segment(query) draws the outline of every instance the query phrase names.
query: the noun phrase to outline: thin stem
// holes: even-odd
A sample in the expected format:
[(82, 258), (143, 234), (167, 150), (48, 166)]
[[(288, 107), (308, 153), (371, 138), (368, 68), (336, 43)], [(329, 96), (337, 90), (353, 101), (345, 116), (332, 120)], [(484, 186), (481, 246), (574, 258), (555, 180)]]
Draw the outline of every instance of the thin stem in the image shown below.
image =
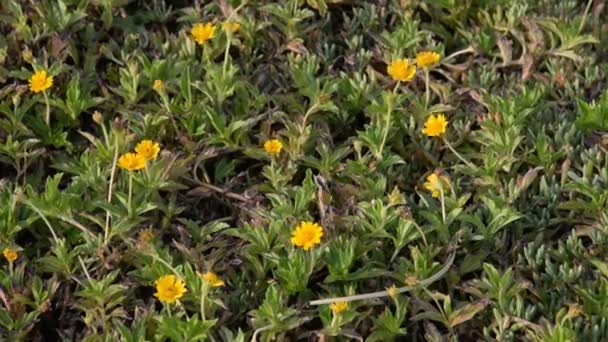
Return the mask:
[(33, 209), (43, 220), (49, 229), (51, 233), (56, 244), (59, 244), (59, 240), (52, 226), (46, 217), (40, 210), (39, 208), (38, 208), (28, 200), (24, 202)]
[[(448, 319), (448, 318), (445, 311), (442, 306), (428, 289), (424, 286), (422, 288), (431, 298), (435, 304), (439, 312), (440, 312), (444, 319)], [(449, 324), (445, 324), (445, 325), (448, 329), (451, 335), (453, 336), (453, 331), (450, 325)]]
[(208, 286), (207, 284), (204, 280), (201, 287), (201, 297), (200, 304), (201, 318), (204, 322), (206, 319), (205, 309), (206, 305), (206, 299), (208, 292)]
[(475, 53), (476, 49), (471, 46), (468, 47), (462, 50), (457, 51), (450, 55), (444, 58), (442, 62), (444, 63), (460, 55), (468, 53)]
[(46, 91), (43, 91), (43, 96), (44, 94), (46, 108), (45, 119), (46, 124), (50, 127), (50, 107), (48, 95)]
[(227, 36), (227, 40), (226, 47), (224, 53), (223, 72), (222, 76), (225, 81), (225, 77), (228, 61), (229, 53), (229, 49), (231, 45), (232, 33), (230, 30), (226, 30)]
[(379, 154), (377, 157), (379, 160), (382, 156), (383, 152), (389, 132), (391, 127), (392, 119), (393, 104), (392, 102), (397, 92), (397, 90), (400, 84), (400, 81), (398, 81), (393, 90), (392, 93), (391, 101), (388, 105), (387, 116), (387, 120), (383, 134), (382, 142), (381, 143), (380, 147)]
[(426, 239), (425, 235), (420, 226), (413, 220), (410, 221), (414, 224), (414, 225), (418, 231), (421, 235), (424, 245), (428, 247), (428, 243)]
[(300, 142), (303, 139), (308, 139), (306, 138), (308, 137), (304, 138), (304, 132), (306, 128), (307, 124), (307, 121), (309, 117), (319, 105), (319, 101), (317, 100), (307, 111), (304, 116), (302, 123), (299, 128), (299, 136), (297, 140), (296, 141), (297, 144), (296, 153), (300, 153), (301, 146), (304, 144)]
[(172, 112), (170, 106), (168, 98), (168, 96), (164, 90), (165, 89), (162, 89), (160, 95), (162, 102), (166, 112), (169, 116), (171, 120), (174, 130), (175, 134), (179, 134), (179, 129), (177, 125), (175, 120), (175, 116)]
[(128, 197), (128, 215), (130, 219), (132, 216), (132, 204), (131, 206), (132, 200), (132, 195), (133, 179), (133, 175), (131, 171), (129, 174)]
[[(115, 140), (115, 151), (113, 161), (108, 189), (108, 193), (107, 200), (108, 204), (111, 203), (113, 191), (113, 186), (118, 156), (118, 144)], [(110, 211), (106, 209), (106, 216), (104, 232), (104, 245), (107, 245), (110, 235)]]
[(429, 85), (430, 81), (430, 74), (428, 69), (426, 68), (424, 68), (425, 80), (425, 111), (429, 109), (428, 108), (430, 100), (430, 89)]
[(163, 259), (159, 257), (156, 253), (152, 253), (148, 254), (150, 256), (156, 261), (160, 262), (173, 272), (175, 276), (176, 276), (182, 280), (183, 280), (183, 278), (177, 270), (171, 265)]
[(318, 99), (307, 111), (304, 116), (301, 130), (302, 133), (306, 125), (308, 118), (318, 106), (319, 104)]
[[(315, 306), (333, 303), (333, 302), (340, 301), (350, 302), (354, 301), (378, 298), (390, 296), (389, 292), (385, 290), (371, 293), (342, 297), (337, 297), (312, 301), (308, 304)], [(431, 277), (422, 280), (417, 284), (420, 286), (427, 286), (434, 282), (443, 276), (451, 267), (454, 261), (455, 257), (455, 250), (450, 256), (444, 267)], [(397, 293), (399, 294), (408, 292), (412, 290), (416, 287), (405, 286), (397, 289)]]
[[(223, 76), (225, 79), (225, 74), (226, 72), (229, 53), (229, 49), (231, 45), (232, 37), (232, 33), (234, 33), (230, 30), (228, 29), (226, 30), (225, 30), (227, 37), (227, 42), (224, 54), (223, 72)], [(226, 23), (229, 23), (231, 19), (245, 4), (245, 2), (240, 5), (234, 10), (232, 11), (226, 20)]]
[(90, 231), (84, 226), (78, 222), (71, 218), (62, 215), (60, 216), (55, 216), (58, 218), (70, 224), (79, 229), (84, 233), (86, 233), (92, 237), (93, 239), (97, 239), (96, 235)]
[(459, 159), (469, 167), (473, 169), (476, 169), (476, 166), (467, 160), (455, 150), (447, 140), (448, 139), (443, 138), (443, 140), (446, 145), (450, 150), (450, 151), (456, 155), (458, 159)]
[(251, 342), (257, 342), (257, 335), (262, 332), (270, 329), (274, 326), (270, 325), (267, 325), (269, 326), (266, 326), (259, 328), (255, 330), (253, 336), (252, 334)]
[(336, 314), (332, 312), (332, 320), (330, 324), (331, 327), (334, 327), (338, 318), (338, 314)]
[[(443, 185), (440, 186), (440, 197), (442, 213), (442, 219), (444, 226), (446, 222), (445, 201), (444, 193), (443, 189)], [(441, 183), (441, 179), (439, 182)]]
[(232, 11), (226, 20), (226, 22), (229, 22), (232, 18), (240, 9), (246, 5), (246, 2), (242, 2), (237, 8)]
[(88, 270), (85, 265), (84, 262), (80, 256), (78, 256), (78, 259), (81, 266), (90, 284), (93, 281), (88, 271)]
[(166, 313), (168, 317), (172, 317), (172, 312), (169, 307), (169, 304), (163, 303), (163, 308)]
[(579, 30), (578, 28), (579, 33), (581, 32), (584, 27), (588, 14), (588, 13), (593, 2), (593, 0), (589, 0), (584, 11), (583, 16), (583, 17), (579, 26)]

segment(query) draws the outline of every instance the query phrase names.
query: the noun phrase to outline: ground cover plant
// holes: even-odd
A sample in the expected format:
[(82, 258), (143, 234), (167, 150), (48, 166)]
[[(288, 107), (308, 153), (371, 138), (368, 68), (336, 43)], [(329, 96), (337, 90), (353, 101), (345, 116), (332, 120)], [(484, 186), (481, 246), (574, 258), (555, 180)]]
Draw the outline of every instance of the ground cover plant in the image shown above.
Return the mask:
[(0, 12), (0, 308), (0, 341), (604, 341), (608, 340), (608, 170), (607, 9), (604, 1), (496, 0), (281, 0), (0, 0)]

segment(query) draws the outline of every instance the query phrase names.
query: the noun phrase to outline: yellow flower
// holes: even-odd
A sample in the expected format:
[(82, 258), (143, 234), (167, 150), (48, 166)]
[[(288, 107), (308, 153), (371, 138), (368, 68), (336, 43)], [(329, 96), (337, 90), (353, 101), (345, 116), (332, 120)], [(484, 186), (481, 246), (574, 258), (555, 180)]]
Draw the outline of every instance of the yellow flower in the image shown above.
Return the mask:
[(431, 192), (433, 197), (440, 198), (442, 190), (445, 194), (449, 187), (449, 179), (445, 176), (440, 175), (435, 172), (426, 177), (426, 181), (424, 184), (424, 188)]
[(274, 155), (278, 155), (281, 151), (283, 147), (282, 143), (278, 140), (277, 139), (273, 139), (271, 140), (267, 140), (264, 144), (264, 150), (269, 154)]
[(391, 205), (402, 205), (406, 203), (405, 198), (401, 192), (399, 190), (397, 186), (395, 186), (393, 190), (389, 195), (388, 198), (390, 206)]
[(398, 294), (398, 289), (393, 283), (393, 285), (387, 288), (386, 289), (386, 290), (391, 298), (395, 299), (399, 293)]
[(406, 82), (412, 80), (416, 72), (416, 66), (412, 64), (411, 65), (407, 59), (398, 59), (391, 62), (387, 69), (388, 74), (395, 80), (400, 81)]
[(145, 159), (145, 161), (153, 160), (157, 158), (160, 151), (159, 144), (151, 140), (142, 140), (136, 145), (135, 150), (136, 153)]
[(408, 286), (413, 287), (417, 285), (418, 284), (418, 280), (416, 276), (412, 275), (410, 275), (405, 278), (405, 284)]
[(8, 247), (3, 250), (3, 254), (6, 259), (11, 263), (18, 259), (18, 253), (15, 249)]
[(153, 89), (158, 92), (162, 90), (164, 83), (162, 80), (158, 79), (154, 81), (153, 85)]
[(430, 67), (438, 63), (440, 59), (440, 55), (438, 53), (430, 51), (425, 51), (418, 53), (416, 56), (416, 64), (420, 67), (425, 69)]
[(234, 33), (238, 32), (240, 28), (240, 23), (236, 22), (224, 22), (222, 25), (223, 30), (229, 32)]
[(330, 303), (330, 308), (335, 315), (341, 314), (343, 312), (347, 309), (348, 305), (349, 304), (345, 301), (338, 301), (331, 304)]
[(214, 37), (216, 28), (214, 24), (210, 23), (201, 24), (203, 23), (198, 23), (193, 26), (191, 30), (191, 34), (196, 43), (203, 45), (207, 41)]
[(443, 113), (440, 113), (436, 115), (430, 115), (427, 119), (424, 125), (423, 131), (421, 132), (430, 137), (441, 137), (446, 131), (448, 124), (446, 117)]
[(321, 238), (323, 235), (323, 228), (319, 224), (308, 221), (303, 221), (296, 228), (294, 232), (291, 239), (291, 243), (296, 246), (301, 247), (306, 251), (317, 244), (320, 244)]
[(212, 272), (207, 272), (201, 276), (202, 279), (213, 287), (217, 287), (224, 286), (225, 284), (223, 280), (216, 274)]
[(53, 76), (48, 75), (45, 70), (41, 70), (34, 73), (29, 80), (29, 88), (31, 92), (38, 93), (44, 91), (50, 88), (53, 84)]
[(135, 171), (143, 169), (145, 167), (146, 159), (138, 153), (124, 153), (118, 160), (118, 166), (123, 169), (130, 171)]
[(172, 303), (181, 298), (187, 291), (185, 284), (182, 280), (178, 278), (174, 275), (166, 275), (159, 278), (155, 281), (156, 290), (157, 292), (153, 295), (161, 301), (167, 303)]

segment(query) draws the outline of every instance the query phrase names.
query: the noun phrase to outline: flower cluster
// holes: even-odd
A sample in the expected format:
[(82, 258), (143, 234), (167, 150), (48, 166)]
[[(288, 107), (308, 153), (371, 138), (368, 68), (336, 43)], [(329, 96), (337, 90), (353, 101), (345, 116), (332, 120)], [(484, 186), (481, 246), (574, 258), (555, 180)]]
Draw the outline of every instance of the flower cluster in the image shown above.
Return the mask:
[[(209, 41), (215, 37), (216, 33), (217, 26), (210, 22), (205, 23), (197, 23), (193, 25), (190, 31), (192, 38), (197, 44), (202, 45)], [(221, 24), (222, 29), (226, 32), (232, 34), (236, 33), (240, 30), (241, 24), (237, 22), (229, 21)]]
[(398, 59), (391, 61), (387, 68), (387, 72), (394, 80), (402, 82), (407, 82), (412, 80), (416, 73), (416, 68), (417, 66), (424, 69), (428, 69), (438, 63), (440, 59), (440, 55), (438, 53), (429, 51), (424, 51), (417, 54), (415, 60), (415, 64), (410, 63), (409, 59)]
[(148, 161), (153, 160), (157, 158), (160, 152), (160, 148), (159, 144), (151, 140), (143, 140), (137, 144), (135, 148), (135, 152), (129, 152), (122, 155), (118, 160), (118, 166), (123, 169), (130, 171), (135, 171), (143, 169)]
[[(154, 296), (164, 303), (170, 304), (175, 302), (183, 297), (188, 292), (185, 281), (174, 275), (164, 275), (157, 279), (155, 282), (156, 291)], [(204, 274), (199, 274), (202, 281), (212, 287), (217, 287), (224, 286), (224, 281), (216, 274), (212, 272), (207, 272)]]

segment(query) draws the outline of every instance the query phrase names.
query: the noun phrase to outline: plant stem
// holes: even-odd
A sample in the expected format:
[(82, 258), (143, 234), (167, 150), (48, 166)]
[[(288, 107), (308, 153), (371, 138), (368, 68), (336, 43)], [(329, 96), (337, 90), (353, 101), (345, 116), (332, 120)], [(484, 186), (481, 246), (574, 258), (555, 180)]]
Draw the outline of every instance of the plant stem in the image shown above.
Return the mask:
[(585, 8), (583, 15), (583, 17), (579, 26), (578, 32), (580, 33), (583, 29), (588, 15), (588, 13), (593, 2), (593, 0), (589, 0)]
[(42, 219), (49, 229), (51, 233), (56, 244), (60, 244), (58, 237), (55, 232), (52, 226), (46, 217), (40, 210), (39, 208), (34, 205), (31, 201), (27, 200), (24, 202), (35, 211)]
[(443, 141), (450, 150), (450, 151), (456, 155), (458, 159), (459, 159), (469, 167), (473, 169), (476, 169), (476, 166), (474, 165), (459, 154), (451, 145), (447, 140), (448, 139), (443, 138)]
[(387, 116), (387, 120), (383, 134), (383, 138), (380, 147), (379, 152), (377, 158), (381, 159), (388, 135), (391, 127), (392, 119), (393, 104), (392, 102), (397, 92), (397, 90), (400, 84), (400, 81), (398, 81), (394, 88), (392, 92), (391, 102), (388, 105)]
[(128, 215), (130, 219), (132, 216), (132, 196), (133, 178), (133, 174), (131, 171), (129, 174), (128, 197)]
[[(111, 203), (112, 198), (113, 186), (118, 156), (118, 143), (119, 142), (115, 141), (115, 150), (109, 183), (107, 200), (108, 204)], [(110, 211), (106, 209), (106, 216), (104, 234), (104, 245), (108, 244), (108, 240), (110, 235)], [(104, 131), (105, 133), (105, 126)]]
[(206, 305), (206, 299), (208, 292), (208, 286), (207, 284), (204, 280), (201, 287), (201, 297), (200, 304), (201, 318), (204, 322), (206, 319), (205, 309)]
[(50, 128), (50, 107), (48, 95), (46, 91), (43, 91), (43, 96), (44, 94), (46, 108), (45, 117), (45, 121), (48, 127), (49, 126)]
[[(443, 185), (441, 185), (440, 189), (440, 198), (441, 202), (442, 216), (443, 223), (445, 226), (446, 222), (445, 203), (444, 191), (443, 190)], [(442, 180), (441, 179), (439, 180), (440, 184), (441, 184)]]
[(174, 273), (173, 274), (181, 280), (185, 280), (183, 278), (177, 270), (171, 265), (166, 261), (159, 256), (158, 255), (156, 251), (152, 251), (154, 252), (146, 253), (146, 254), (156, 261), (157, 261), (164, 265), (170, 270)]
[(425, 80), (425, 111), (429, 109), (428, 108), (430, 100), (430, 85), (429, 87), (430, 79), (430, 74), (428, 70), (429, 69), (424, 68)]
[[(352, 302), (353, 301), (377, 298), (383, 297), (390, 296), (389, 292), (385, 290), (386, 291), (381, 291), (370, 293), (351, 296), (330, 298), (312, 301), (308, 304), (315, 306), (332, 303), (338, 301)], [(434, 282), (443, 276), (451, 267), (454, 261), (455, 257), (455, 250), (450, 256), (444, 267), (432, 276), (428, 278), (422, 280), (417, 284), (420, 286), (427, 286)], [(397, 289), (397, 293), (399, 294), (411, 291), (416, 287), (405, 286)]]
[(229, 49), (231, 45), (232, 33), (228, 30), (226, 30), (227, 35), (227, 39), (226, 46), (224, 53), (223, 69), (222, 76), (223, 80), (225, 80), (225, 76), (228, 62), (229, 53)]

